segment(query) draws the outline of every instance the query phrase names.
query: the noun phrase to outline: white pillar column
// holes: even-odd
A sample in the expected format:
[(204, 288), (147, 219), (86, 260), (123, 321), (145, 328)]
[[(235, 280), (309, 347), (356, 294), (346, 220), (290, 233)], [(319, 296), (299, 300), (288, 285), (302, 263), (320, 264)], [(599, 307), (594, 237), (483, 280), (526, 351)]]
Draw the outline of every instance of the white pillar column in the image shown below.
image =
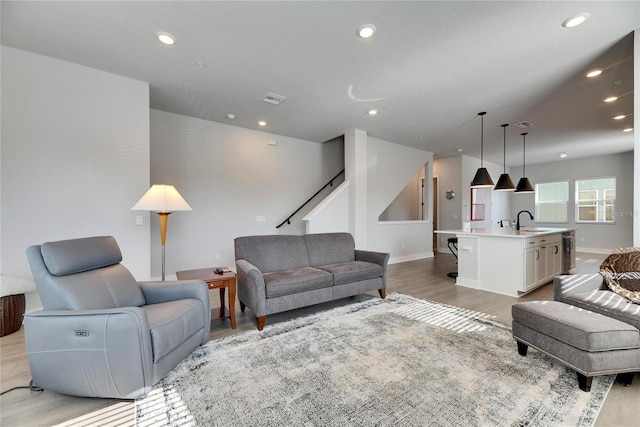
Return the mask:
[(349, 129), (345, 134), (345, 175), (349, 183), (349, 230), (353, 234), (357, 248), (366, 249), (368, 240), (367, 234), (368, 227), (367, 220), (367, 135), (365, 131), (357, 129)]
[(640, 28), (635, 30), (634, 35), (634, 76), (637, 76), (634, 80), (634, 146), (634, 188), (633, 192), (634, 196), (633, 205), (634, 209), (633, 214), (633, 245), (636, 247), (640, 246), (640, 79), (637, 77), (640, 76)]

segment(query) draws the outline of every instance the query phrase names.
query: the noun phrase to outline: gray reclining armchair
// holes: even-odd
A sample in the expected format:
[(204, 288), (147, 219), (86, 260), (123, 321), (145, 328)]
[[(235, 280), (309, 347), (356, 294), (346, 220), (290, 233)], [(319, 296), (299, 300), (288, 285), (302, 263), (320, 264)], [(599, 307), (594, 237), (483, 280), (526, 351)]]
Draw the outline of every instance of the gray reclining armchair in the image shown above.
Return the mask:
[(145, 396), (152, 387), (197, 347), (208, 341), (211, 317), (207, 284), (201, 281), (136, 282), (130, 272), (120, 263), (122, 256), (115, 239), (109, 236), (104, 236), (45, 243), (27, 248), (27, 256), (44, 309), (24, 315), (27, 356), (34, 383), (44, 389), (77, 396), (131, 399)]

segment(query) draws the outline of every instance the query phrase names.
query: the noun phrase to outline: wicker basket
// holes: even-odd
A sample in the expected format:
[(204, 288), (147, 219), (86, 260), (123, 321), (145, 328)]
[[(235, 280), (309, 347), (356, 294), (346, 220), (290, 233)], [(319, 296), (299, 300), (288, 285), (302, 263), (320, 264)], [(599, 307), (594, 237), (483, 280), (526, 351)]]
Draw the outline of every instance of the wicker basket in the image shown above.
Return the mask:
[(19, 330), (22, 324), (24, 312), (25, 312), (25, 294), (19, 294), (17, 295), (9, 295), (0, 298), (0, 337), (13, 333)]

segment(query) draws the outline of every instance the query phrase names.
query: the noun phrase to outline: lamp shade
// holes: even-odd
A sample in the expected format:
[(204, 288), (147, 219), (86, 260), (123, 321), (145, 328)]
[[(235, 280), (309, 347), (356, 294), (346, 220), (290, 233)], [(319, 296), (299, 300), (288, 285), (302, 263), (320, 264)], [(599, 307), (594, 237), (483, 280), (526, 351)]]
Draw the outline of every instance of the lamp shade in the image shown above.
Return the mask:
[(513, 183), (508, 173), (505, 173), (501, 174), (496, 185), (494, 189), (496, 191), (513, 191), (517, 188), (516, 187)]
[(484, 188), (493, 187), (494, 184), (486, 168), (482, 167), (477, 169), (477, 171), (471, 184), (471, 188)]
[(153, 185), (131, 209), (136, 210), (153, 211), (161, 213), (168, 213), (176, 211), (191, 211), (192, 209), (184, 199), (178, 192), (173, 185)]
[(531, 183), (528, 178), (524, 177), (522, 177), (519, 181), (516, 187), (515, 193), (533, 193), (534, 189)]

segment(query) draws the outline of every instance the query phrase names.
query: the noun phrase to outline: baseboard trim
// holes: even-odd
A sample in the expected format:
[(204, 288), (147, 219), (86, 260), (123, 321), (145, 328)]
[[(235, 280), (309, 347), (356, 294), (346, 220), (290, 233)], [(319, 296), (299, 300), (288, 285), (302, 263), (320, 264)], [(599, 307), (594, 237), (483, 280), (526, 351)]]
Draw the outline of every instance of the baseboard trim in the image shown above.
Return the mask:
[(614, 249), (600, 248), (590, 248), (576, 247), (576, 252), (590, 253), (603, 254), (607, 254), (607, 255), (612, 253)]
[(428, 258), (433, 258), (435, 253), (431, 252), (425, 252), (423, 253), (414, 254), (403, 256), (395, 257), (391, 257), (389, 260), (388, 264), (392, 264), (410, 261)]

